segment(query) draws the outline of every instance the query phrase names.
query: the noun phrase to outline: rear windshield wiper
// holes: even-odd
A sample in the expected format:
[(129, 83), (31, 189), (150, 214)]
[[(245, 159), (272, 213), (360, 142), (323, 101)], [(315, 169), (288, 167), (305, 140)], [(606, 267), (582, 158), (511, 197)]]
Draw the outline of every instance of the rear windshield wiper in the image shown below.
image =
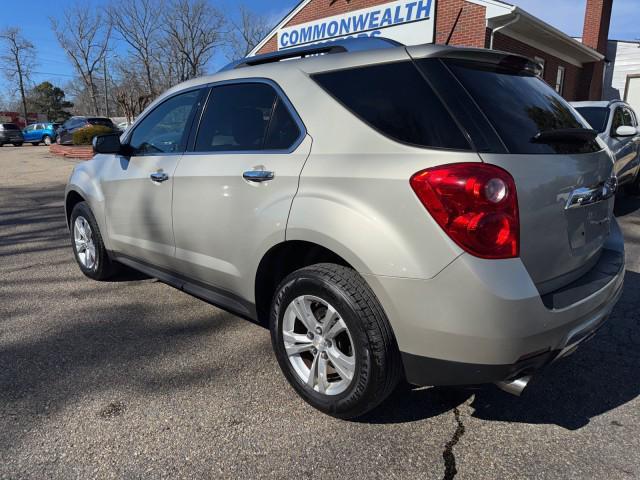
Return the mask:
[(566, 129), (559, 129), (542, 131), (536, 134), (531, 140), (532, 143), (552, 144), (555, 143), (586, 143), (595, 140), (599, 133), (596, 130), (583, 128), (568, 128)]

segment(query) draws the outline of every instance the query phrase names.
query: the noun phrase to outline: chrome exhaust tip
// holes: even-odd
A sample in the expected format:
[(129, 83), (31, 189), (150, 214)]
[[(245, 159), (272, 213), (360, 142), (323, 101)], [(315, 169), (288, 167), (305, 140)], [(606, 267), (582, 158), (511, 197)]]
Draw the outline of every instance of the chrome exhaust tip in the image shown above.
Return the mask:
[(524, 376), (511, 381), (506, 381), (496, 382), (495, 385), (502, 390), (506, 392), (519, 397), (527, 386), (530, 381), (532, 377), (530, 376)]

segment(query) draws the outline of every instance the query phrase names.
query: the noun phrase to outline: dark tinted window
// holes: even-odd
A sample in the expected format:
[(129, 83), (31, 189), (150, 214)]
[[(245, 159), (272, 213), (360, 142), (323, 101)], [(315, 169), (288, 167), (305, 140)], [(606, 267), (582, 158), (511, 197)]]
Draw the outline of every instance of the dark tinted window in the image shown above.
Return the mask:
[(320, 74), (312, 78), (353, 113), (376, 130), (398, 141), (418, 146), (466, 150), (471, 148), (462, 133), (443, 105), (411, 61), (389, 64), (364, 67)]
[(601, 149), (596, 141), (563, 143), (534, 143), (533, 138), (540, 132), (562, 129), (589, 128), (573, 111), (563, 98), (532, 72), (511, 66), (452, 60), (446, 60), (447, 64), (476, 101), (495, 128), (510, 152), (516, 154), (590, 153)]
[(3, 124), (3, 129), (6, 130), (19, 130), (18, 126), (16, 124), (10, 123), (7, 123)]
[(200, 95), (200, 89), (173, 96), (157, 107), (140, 122), (134, 131), (129, 141), (129, 145), (133, 150), (135, 155), (152, 155), (162, 153), (171, 153), (184, 151), (189, 124), (193, 110)]
[(282, 150), (289, 149), (296, 141), (300, 137), (301, 131), (291, 115), (287, 107), (281, 99), (278, 99), (276, 104), (266, 137), (264, 149), (269, 150)]
[(89, 118), (87, 120), (89, 124), (94, 125), (104, 126), (106, 127), (113, 128), (114, 126), (113, 122), (109, 119), (105, 118)]
[(583, 116), (592, 127), (599, 132), (604, 132), (606, 129), (609, 117), (610, 108), (604, 107), (580, 107), (576, 109)]
[(225, 151), (252, 151), (268, 149), (286, 149), (292, 146), (299, 136), (300, 132), (295, 122), (274, 89), (269, 85), (261, 83), (244, 83), (240, 84), (219, 86), (213, 89), (200, 125), (194, 151), (204, 152)]

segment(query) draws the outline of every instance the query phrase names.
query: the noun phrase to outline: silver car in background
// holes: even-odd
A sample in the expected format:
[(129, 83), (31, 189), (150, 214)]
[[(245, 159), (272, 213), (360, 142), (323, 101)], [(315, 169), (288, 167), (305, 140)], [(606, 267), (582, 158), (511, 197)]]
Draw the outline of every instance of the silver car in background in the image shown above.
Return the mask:
[(571, 103), (596, 131), (612, 152), (615, 158), (615, 170), (620, 186), (626, 186), (635, 193), (640, 193), (640, 132), (637, 114), (630, 105), (621, 100), (609, 101), (576, 102)]
[(126, 133), (95, 138), (95, 158), (76, 167), (66, 189), (66, 211), (74, 254), (82, 272), (96, 281), (114, 277), (123, 264), (270, 329), (273, 348), (283, 373), (296, 392), (317, 409), (343, 419), (361, 416), (380, 404), (403, 378), (415, 385), (460, 385), (494, 383), (513, 393), (520, 393), (534, 373), (571, 353), (603, 325), (622, 292), (625, 260), (623, 239), (613, 214), (616, 181), (610, 152), (596, 134), (555, 91), (537, 77), (537, 65), (523, 57), (493, 51), (432, 45), (405, 47), (383, 39), (361, 39), (334, 42), (245, 59), (212, 76), (191, 80), (166, 92), (144, 111)]

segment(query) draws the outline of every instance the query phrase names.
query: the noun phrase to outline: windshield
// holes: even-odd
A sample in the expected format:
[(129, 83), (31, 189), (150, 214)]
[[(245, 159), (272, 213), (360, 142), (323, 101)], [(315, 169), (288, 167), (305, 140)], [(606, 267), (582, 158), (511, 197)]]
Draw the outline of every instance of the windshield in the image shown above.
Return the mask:
[(534, 138), (541, 132), (569, 129), (590, 128), (574, 111), (562, 97), (554, 91), (551, 87), (528, 70), (500, 64), (481, 63), (462, 60), (445, 60), (447, 65), (481, 108), (500, 136), (510, 152), (516, 154), (561, 154), (592, 153), (601, 149), (595, 140), (580, 142), (566, 142), (562, 139), (553, 142), (535, 143)]
[(587, 121), (595, 130), (601, 133), (605, 131), (608, 123), (609, 115), (609, 108), (603, 107), (578, 107), (577, 110)]

